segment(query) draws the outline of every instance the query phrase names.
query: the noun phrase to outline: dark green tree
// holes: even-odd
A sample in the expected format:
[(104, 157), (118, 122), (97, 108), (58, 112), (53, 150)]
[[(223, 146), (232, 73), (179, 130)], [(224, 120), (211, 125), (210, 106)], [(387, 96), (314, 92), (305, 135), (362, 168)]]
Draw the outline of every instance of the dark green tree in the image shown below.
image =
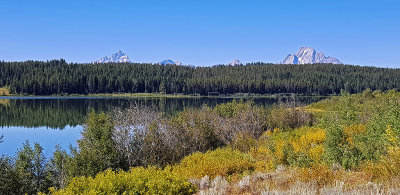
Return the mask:
[(18, 149), (17, 156), (15, 161), (15, 165), (21, 185), (20, 186), (20, 192), (31, 194), (35, 194), (39, 192), (46, 192), (50, 186), (50, 182), (46, 176), (47, 175), (46, 164), (46, 160), (43, 153), (43, 148), (37, 143), (35, 143), (32, 149), (28, 141), (27, 140), (19, 151)]
[(72, 159), (68, 163), (68, 168), (72, 176), (79, 176), (83, 175), (88, 176), (95, 176), (97, 173), (107, 169), (114, 169), (119, 167), (119, 158), (116, 152), (115, 148), (115, 144), (112, 138), (112, 131), (114, 127), (113, 123), (109, 116), (103, 113), (97, 115), (93, 110), (88, 117), (82, 133), (82, 138), (78, 142), (78, 149), (72, 149)]

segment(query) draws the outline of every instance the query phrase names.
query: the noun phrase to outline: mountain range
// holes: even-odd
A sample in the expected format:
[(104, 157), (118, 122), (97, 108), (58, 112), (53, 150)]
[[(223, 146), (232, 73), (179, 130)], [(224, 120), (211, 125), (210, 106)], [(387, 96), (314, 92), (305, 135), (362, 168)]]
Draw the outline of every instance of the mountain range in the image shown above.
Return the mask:
[[(279, 64), (306, 64), (321, 63), (344, 64), (336, 58), (330, 56), (326, 57), (323, 52), (319, 52), (314, 49), (310, 47), (301, 47), (296, 54), (290, 54)], [(130, 58), (124, 53), (119, 51), (110, 57), (106, 56), (94, 62), (95, 63), (131, 63)], [(163, 65), (182, 65), (181, 61), (174, 61), (170, 59), (167, 59), (157, 63)], [(238, 59), (236, 59), (227, 64), (232, 66), (239, 65), (243, 65)]]
[(301, 47), (297, 53), (298, 54), (291, 54), (286, 57), (281, 63), (282, 64), (304, 64), (323, 63), (342, 64), (344, 64), (342, 62), (335, 58), (329, 56), (325, 57), (324, 53), (320, 52), (318, 52), (314, 49), (310, 47)]

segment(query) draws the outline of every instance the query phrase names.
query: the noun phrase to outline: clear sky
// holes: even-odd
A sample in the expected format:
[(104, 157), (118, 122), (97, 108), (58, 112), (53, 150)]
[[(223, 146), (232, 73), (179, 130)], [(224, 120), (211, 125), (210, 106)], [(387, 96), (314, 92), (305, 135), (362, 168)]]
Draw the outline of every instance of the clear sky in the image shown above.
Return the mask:
[(0, 61), (45, 60), (63, 58), (70, 62), (89, 62), (122, 50), (135, 62), (158, 62), (165, 59), (180, 60), (183, 64), (204, 65), (225, 64), (237, 58), (244, 63), (258, 61), (276, 63), (282, 61), (289, 53), (296, 53), (301, 46), (309, 46), (330, 56), (335, 57), (347, 64), (370, 65), (384, 67), (400, 67), (400, 0), (299, 0), (239, 0), (146, 0), (140, 1), (116, 0), (110, 1), (93, 0), (0, 0)]

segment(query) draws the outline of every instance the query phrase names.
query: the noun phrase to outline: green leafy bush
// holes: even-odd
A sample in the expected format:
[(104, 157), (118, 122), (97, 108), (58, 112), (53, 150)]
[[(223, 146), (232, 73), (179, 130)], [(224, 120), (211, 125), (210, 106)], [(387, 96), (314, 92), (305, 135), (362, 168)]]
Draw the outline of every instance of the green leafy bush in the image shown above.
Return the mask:
[(72, 158), (69, 160), (67, 165), (69, 170), (70, 175), (74, 176), (78, 176), (82, 175), (87, 176), (93, 176), (100, 172), (110, 168), (118, 168), (119, 158), (117, 153), (115, 149), (115, 143), (112, 138), (113, 123), (109, 116), (103, 113), (97, 115), (93, 110), (89, 115), (86, 124), (82, 133), (82, 138), (78, 140), (78, 144), (79, 148), (72, 150)]
[[(347, 169), (352, 168), (356, 168), (362, 161), (371, 160), (377, 162), (382, 155), (386, 154), (387, 150), (385, 134), (389, 126), (394, 136), (400, 136), (400, 93), (392, 90), (386, 92), (376, 91), (373, 92), (367, 89), (363, 93), (350, 95), (350, 94), (343, 92), (341, 96), (325, 102), (330, 106), (331, 112), (325, 113), (319, 120), (319, 126), (327, 129), (327, 138), (325, 144), (325, 160), (329, 163), (339, 163)], [(336, 103), (333, 107), (332, 102)]]

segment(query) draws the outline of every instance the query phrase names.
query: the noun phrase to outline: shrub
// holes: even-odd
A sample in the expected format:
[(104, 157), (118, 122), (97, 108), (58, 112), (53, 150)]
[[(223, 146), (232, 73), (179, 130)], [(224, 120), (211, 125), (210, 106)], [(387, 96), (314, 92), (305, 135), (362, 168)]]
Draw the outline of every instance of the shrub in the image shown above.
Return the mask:
[[(397, 92), (390, 91), (381, 96), (380, 98), (382, 102), (378, 103), (372, 107), (376, 110), (374, 114), (366, 124), (367, 128), (364, 138), (365, 142), (365, 147), (362, 151), (366, 159), (375, 161), (379, 159), (382, 155), (386, 153), (386, 144), (395, 145), (400, 143), (399, 136), (400, 138), (400, 98)], [(389, 134), (395, 140), (387, 140)]]
[(325, 161), (329, 164), (338, 163), (346, 169), (356, 168), (359, 164), (365, 157), (362, 152), (366, 146), (363, 137), (365, 134), (365, 126), (360, 124), (351, 125), (344, 127), (336, 124), (332, 124), (328, 128), (326, 141), (324, 144), (324, 151), (325, 149), (324, 157)]
[(103, 113), (97, 115), (93, 110), (89, 115), (82, 134), (82, 138), (78, 142), (79, 150), (72, 150), (72, 159), (68, 161), (68, 169), (71, 176), (93, 176), (100, 172), (110, 168), (118, 168), (119, 158), (116, 151), (115, 147), (115, 143), (112, 139), (112, 133), (114, 126), (112, 121), (109, 116)]
[(179, 174), (187, 176), (189, 178), (201, 178), (207, 175), (212, 178), (219, 176), (224, 176), (224, 177), (236, 174), (241, 174), (245, 172), (249, 172), (255, 170), (255, 162), (252, 157), (248, 154), (240, 152), (241, 151), (231, 149), (229, 146), (225, 148), (220, 148), (213, 151), (209, 151), (204, 153), (197, 152), (193, 154), (182, 159), (180, 163), (175, 166), (174, 169)]
[(53, 157), (51, 158), (47, 164), (48, 172), (49, 170), (48, 177), (52, 178), (52, 183), (53, 187), (60, 188), (64, 188), (68, 181), (68, 173), (66, 169), (67, 162), (71, 160), (71, 158), (67, 153), (66, 151), (62, 149), (59, 145), (58, 146), (57, 144), (56, 149), (53, 153)]
[(207, 106), (197, 109), (187, 109), (170, 118), (165, 117), (155, 109), (146, 107), (142, 105), (136, 105), (124, 110), (116, 109), (113, 113), (113, 123), (115, 126), (112, 131), (112, 140), (111, 144), (115, 145), (116, 150), (122, 161), (130, 166), (146, 166), (150, 165), (165, 166), (168, 164), (177, 162), (186, 156), (196, 152), (204, 152), (228, 145), (236, 149), (247, 152), (256, 144), (256, 140), (266, 129), (265, 123), (266, 115), (266, 111), (263, 107), (255, 106), (252, 102), (235, 101), (218, 105), (213, 109)]
[(251, 153), (250, 151), (251, 156), (256, 160), (254, 167), (255, 165), (255, 171), (262, 172), (268, 172), (273, 170), (276, 165), (274, 163), (274, 159), (273, 154), (268, 148), (263, 146), (259, 146), (259, 147), (252, 148)]
[(394, 180), (395, 178), (399, 179), (400, 175), (400, 147), (389, 147), (388, 150), (387, 155), (383, 156), (377, 163), (371, 162), (372, 161), (366, 163), (362, 166), (362, 170), (364, 171), (369, 175), (372, 180), (382, 182)]
[(249, 134), (242, 133), (238, 133), (235, 138), (230, 144), (230, 146), (234, 149), (236, 149), (242, 152), (247, 152), (251, 150), (253, 148), (257, 146), (257, 139), (253, 138), (254, 137), (247, 135)]
[(268, 114), (266, 123), (269, 129), (271, 130), (275, 128), (278, 128), (284, 130), (292, 129), (297, 128), (303, 126), (312, 126), (315, 121), (315, 120), (313, 116), (310, 112), (305, 111), (301, 109), (298, 109), (292, 105), (287, 105), (281, 104), (279, 105), (274, 107), (269, 114)]
[(293, 130), (293, 131), (280, 132), (276, 129), (271, 136), (271, 140), (269, 144), (269, 147), (273, 153), (275, 158), (275, 164), (281, 164), (301, 166), (308, 166), (312, 163), (316, 163), (320, 162), (322, 154), (324, 153), (323, 144), (325, 140), (326, 136), (325, 130), (320, 128), (314, 127), (302, 127)]
[(164, 169), (160, 169), (153, 167), (144, 168), (142, 167), (136, 167), (128, 171), (117, 171), (107, 170), (97, 174), (94, 178), (90, 177), (74, 177), (67, 187), (58, 191), (53, 188), (51, 189), (51, 193), (56, 195), (59, 194), (192, 194), (196, 192), (196, 187), (187, 181), (189, 180), (183, 176), (175, 173), (171, 170), (171, 166)]
[(205, 152), (208, 150), (217, 148), (225, 145), (218, 136), (215, 131), (217, 123), (216, 124), (217, 116), (209, 107), (204, 106), (200, 109), (195, 110), (193, 109), (187, 109), (181, 112), (175, 117), (168, 121), (168, 138), (172, 140), (169, 142), (181, 158), (194, 152), (200, 151), (201, 152)]
[(398, 139), (399, 137), (395, 132), (389, 124), (386, 130), (385, 136), (387, 149), (387, 154), (383, 155), (380, 160), (376, 163), (370, 161), (364, 164), (362, 168), (373, 180), (382, 181), (390, 181), (396, 178), (400, 178), (400, 147)]
[(354, 143), (358, 136), (366, 132), (366, 128), (365, 125), (359, 124), (353, 124), (355, 125), (351, 125), (344, 128), (343, 134), (345, 139), (347, 143), (351, 149), (355, 147), (357, 147), (354, 145), (358, 143)]
[(267, 129), (266, 122), (266, 109), (260, 106), (256, 106), (251, 102), (234, 101), (229, 103), (217, 105), (213, 110), (216, 114), (214, 122), (215, 132), (219, 139), (227, 145), (233, 142), (238, 141), (238, 136), (241, 139), (256, 139), (262, 135)]
[(238, 100), (234, 100), (231, 102), (216, 105), (213, 110), (215, 112), (220, 116), (225, 118), (229, 118), (233, 117), (237, 115), (244, 110), (248, 110), (252, 107), (252, 103), (249, 102), (245, 103), (244, 104), (243, 100), (237, 101)]
[(392, 138), (400, 136), (400, 93), (392, 90), (386, 92), (376, 91), (373, 92), (367, 88), (363, 93), (351, 95), (343, 91), (341, 96), (312, 105), (309, 107), (328, 105), (330, 112), (326, 112), (324, 116), (318, 119), (320, 126), (327, 129), (327, 140), (325, 144), (325, 155), (327, 162), (332, 163), (337, 162), (341, 164), (346, 168), (354, 168), (362, 161), (367, 160), (378, 161), (381, 156), (386, 153), (386, 149), (387, 139), (384, 138), (389, 128)]
[(174, 138), (174, 136), (168, 135), (167, 129), (165, 123), (165, 119), (162, 114), (154, 108), (141, 105), (134, 105), (125, 110), (115, 109), (112, 116), (115, 127), (112, 134), (112, 138), (115, 143), (115, 146), (118, 153), (127, 163), (127, 167), (140, 166), (157, 165), (164, 166), (174, 160), (173, 157), (176, 156), (170, 152), (171, 148), (167, 145), (169, 140)]

